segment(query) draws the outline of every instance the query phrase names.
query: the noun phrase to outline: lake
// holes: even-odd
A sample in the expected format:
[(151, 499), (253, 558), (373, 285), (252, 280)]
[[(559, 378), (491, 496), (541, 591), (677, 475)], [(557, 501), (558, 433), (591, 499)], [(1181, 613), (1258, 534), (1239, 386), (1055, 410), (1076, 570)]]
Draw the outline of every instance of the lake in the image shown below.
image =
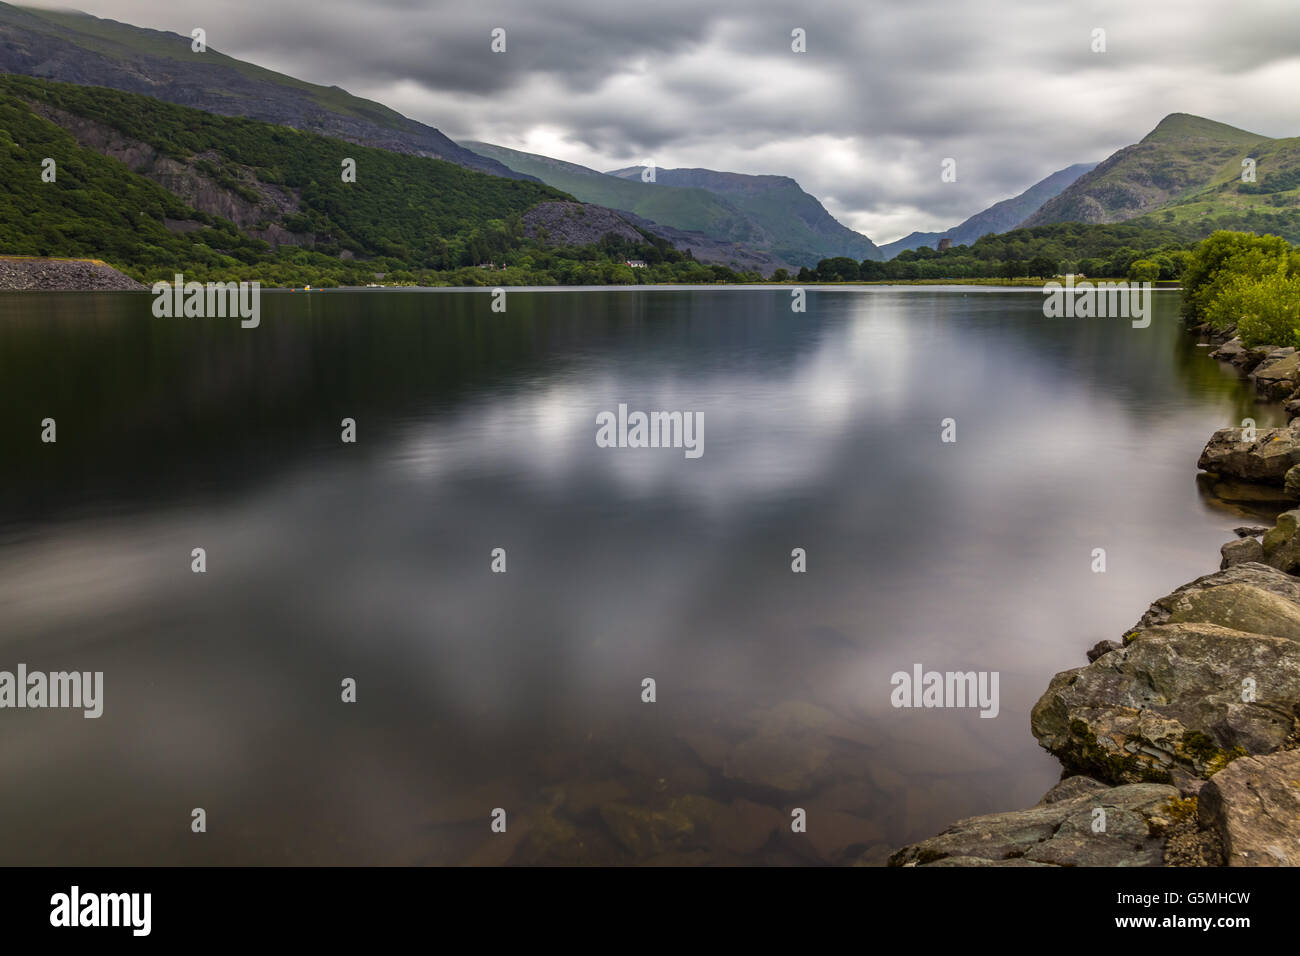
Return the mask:
[[(1197, 488), (1195, 461), (1215, 427), (1282, 418), (1178, 328), (1178, 293), (1159, 293), (1149, 329), (1118, 319), (1045, 319), (1038, 290), (867, 287), (811, 289), (801, 314), (784, 288), (509, 291), (505, 313), (492, 313), (489, 291), (264, 292), (258, 329), (227, 319), (154, 319), (148, 294), (2, 295), (0, 307), (0, 670), (103, 672), (102, 717), (71, 709), (0, 709), (0, 864), (762, 864), (882, 862), (890, 850), (969, 815), (1033, 805), (1060, 773), (1029, 733), (1028, 712), (1055, 672), (1084, 664), (1088, 646), (1121, 636), (1153, 599), (1218, 566), (1218, 549), (1247, 518)], [(970, 707), (895, 708), (890, 677), (914, 669), (998, 674), (997, 716)], [(620, 409), (691, 414), (703, 423), (698, 458), (678, 448), (599, 447), (596, 416)], [(42, 442), (43, 419), (56, 420), (56, 442)], [(354, 419), (356, 442), (342, 441), (342, 419)]]

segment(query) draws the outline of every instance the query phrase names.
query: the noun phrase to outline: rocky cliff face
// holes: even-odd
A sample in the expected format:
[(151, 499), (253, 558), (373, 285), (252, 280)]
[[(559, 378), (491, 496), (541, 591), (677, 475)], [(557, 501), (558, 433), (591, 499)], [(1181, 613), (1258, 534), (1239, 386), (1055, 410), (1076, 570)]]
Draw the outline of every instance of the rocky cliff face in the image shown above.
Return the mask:
[(608, 234), (634, 242), (645, 242), (644, 237), (616, 212), (602, 207), (573, 202), (556, 201), (542, 203), (525, 213), (523, 219), (525, 235), (531, 238), (543, 238), (551, 244), (579, 246), (598, 242)]
[[(294, 191), (260, 181), (251, 169), (244, 168), (242, 187), (259, 197), (256, 201), (218, 183), (201, 171), (197, 164), (218, 157), (200, 153), (187, 163), (163, 155), (150, 145), (126, 136), (106, 124), (42, 104), (32, 103), (33, 109), (71, 134), (79, 144), (122, 162), (132, 171), (147, 177), (177, 196), (193, 209), (229, 220), (254, 237), (265, 240), (274, 247), (281, 245), (313, 245), (314, 235), (290, 232), (278, 220), (299, 210), (299, 197)], [(198, 222), (173, 221), (168, 224), (175, 232), (200, 227)]]

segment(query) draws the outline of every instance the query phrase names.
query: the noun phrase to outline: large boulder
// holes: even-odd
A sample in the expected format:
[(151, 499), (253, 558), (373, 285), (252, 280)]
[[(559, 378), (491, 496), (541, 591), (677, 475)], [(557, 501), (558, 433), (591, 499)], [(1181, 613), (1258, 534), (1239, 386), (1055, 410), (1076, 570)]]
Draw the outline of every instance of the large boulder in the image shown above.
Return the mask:
[(1253, 375), (1255, 379), (1257, 392), (1263, 399), (1278, 401), (1285, 399), (1296, 389), (1297, 380), (1300, 376), (1300, 356), (1293, 347), (1271, 351), (1267, 358), (1254, 369)]
[(1244, 428), (1236, 427), (1223, 428), (1215, 432), (1203, 450), (1198, 460), (1198, 468), (1213, 474), (1250, 481), (1271, 483), (1281, 485), (1291, 467), (1300, 463), (1300, 418), (1285, 427), (1255, 430), (1252, 441)]
[(1038, 741), (1072, 770), (1116, 783), (1170, 779), (1184, 773), (1206, 779), (1243, 754), (1271, 753), (1292, 744), (1300, 711), (1300, 580), (1264, 564), (1249, 561), (1198, 579), (1155, 601), (1126, 635), (1122, 648), (1099, 656), (1089, 666), (1057, 674), (1031, 712), (1030, 725)]
[(1168, 823), (1170, 806), (1180, 796), (1174, 787), (1155, 784), (1134, 784), (1108, 788), (1095, 781), (1077, 778), (1054, 787), (1037, 806), (1028, 809), (962, 819), (938, 835), (900, 849), (889, 858), (890, 866), (1160, 866), (1163, 861), (1163, 832)]
[(1195, 581), (1156, 601), (1126, 637), (1123, 649), (1100, 656), (1091, 665), (1057, 674), (1031, 713), (1031, 727), (1040, 744), (1057, 756), (1069, 770), (1115, 783), (1169, 780), (1177, 770), (1207, 779), (1240, 755), (1272, 753), (1290, 745), (1300, 716), (1300, 581), (1259, 563), (1244, 563)]
[[(1246, 633), (1208, 624), (1173, 624), (1138, 632), (1123, 651), (1109, 654), (1090, 666), (1057, 674), (1032, 711), (1031, 727), (1040, 744), (1058, 757), (1067, 769), (1115, 782), (1170, 780), (1175, 767), (1207, 778), (1240, 754), (1273, 752), (1286, 744), (1293, 730), (1295, 710), (1300, 703), (1300, 644), (1288, 639)], [(1255, 699), (1247, 702), (1247, 680), (1254, 681)]]
[(1234, 761), (1205, 785), (1199, 794), (1198, 813), (1201, 825), (1218, 833), (1229, 866), (1300, 866), (1300, 752), (1288, 751), (1260, 757), (1246, 757)]
[[(1203, 606), (1192, 601), (1202, 592), (1229, 585), (1245, 586), (1272, 594), (1300, 608), (1300, 580), (1265, 564), (1250, 562), (1236, 565), (1228, 569), (1200, 577), (1153, 602), (1129, 632), (1171, 622), (1176, 612), (1184, 611), (1179, 620), (1187, 620), (1186, 611), (1193, 606)], [(1221, 619), (1210, 623), (1224, 623)]]

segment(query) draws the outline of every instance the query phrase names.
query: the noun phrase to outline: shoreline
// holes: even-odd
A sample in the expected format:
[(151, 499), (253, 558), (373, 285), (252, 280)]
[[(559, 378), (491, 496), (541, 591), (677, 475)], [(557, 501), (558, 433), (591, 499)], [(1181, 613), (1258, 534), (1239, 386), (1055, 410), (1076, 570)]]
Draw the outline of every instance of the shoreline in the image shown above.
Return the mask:
[(1201, 477), (1250, 487), (1289, 505), (1272, 527), (1245, 526), (1235, 529), (1238, 537), (1222, 546), (1220, 570), (1201, 576), (1158, 599), (1116, 640), (1102, 640), (1087, 651), (1088, 665), (1058, 672), (1031, 711), (1031, 733), (1062, 764), (1061, 778), (1034, 807), (960, 819), (937, 835), (899, 848), (889, 856), (889, 866), (1300, 866), (1300, 384), (1300, 355), (1295, 348), (1246, 348), (1232, 335), (1200, 325), (1184, 330), (1218, 344), (1211, 357), (1234, 364), (1253, 379), (1260, 402), (1285, 401), (1288, 426), (1256, 429), (1252, 422), (1215, 431), (1197, 462)]

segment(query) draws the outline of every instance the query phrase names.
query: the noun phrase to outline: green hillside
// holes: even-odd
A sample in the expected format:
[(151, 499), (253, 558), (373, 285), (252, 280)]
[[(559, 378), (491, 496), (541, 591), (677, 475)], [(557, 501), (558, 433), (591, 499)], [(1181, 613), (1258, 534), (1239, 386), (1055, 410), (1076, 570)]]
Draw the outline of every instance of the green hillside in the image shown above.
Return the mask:
[[(647, 188), (675, 187), (704, 189), (725, 199), (748, 217), (769, 237), (771, 251), (782, 259), (795, 263), (815, 262), (825, 257), (882, 258), (881, 253), (872, 241), (835, 220), (816, 198), (804, 191), (795, 180), (785, 176), (744, 174), (696, 168), (661, 168), (656, 170), (656, 186)], [(642, 166), (612, 171), (609, 175), (640, 182)]]
[(604, 173), (575, 164), (479, 142), (460, 144), (517, 172), (533, 176), (584, 201), (626, 211), (672, 229), (699, 232), (717, 240), (767, 252), (788, 263), (810, 265), (827, 256), (880, 257), (872, 241), (837, 222), (814, 197), (803, 191), (793, 179), (781, 176), (757, 176), (696, 169), (657, 169), (653, 184), (642, 181), (642, 166)]
[(517, 172), (527, 174), (568, 193), (581, 201), (627, 211), (659, 224), (689, 231), (697, 231), (725, 241), (761, 244), (767, 240), (759, 228), (729, 202), (702, 189), (664, 186), (617, 178), (580, 165), (479, 142), (462, 142), (463, 146), (479, 154), (496, 160)]
[[(1241, 177), (1240, 159), (1273, 142), (1269, 138), (1189, 114), (1175, 113), (1167, 117), (1140, 142), (1117, 151), (1024, 221), (1023, 227), (1031, 227), (1061, 222), (1110, 223), (1119, 222), (1156, 212), (1174, 204), (1184, 203), (1213, 184)], [(1218, 208), (1208, 214), (1212, 215), (1226, 211)]]
[[(368, 148), (271, 124), (210, 114), (119, 91), (6, 75), (0, 83), (0, 254), (99, 258), (146, 282), (184, 271), (188, 278), (260, 279), (271, 284), (365, 284), (378, 273), (437, 282), (488, 259), (518, 267), (532, 281), (636, 281), (640, 278), (572, 266), (579, 261), (615, 263), (628, 274), (623, 257), (643, 258), (667, 268), (686, 259), (672, 247), (629, 239), (580, 252), (551, 249), (525, 237), (527, 216), (540, 204), (569, 198), (544, 184), (487, 175), (439, 160)], [(455, 277), (473, 284), (509, 284), (510, 276), (471, 269)], [(342, 160), (356, 160), (356, 182), (343, 182)], [(45, 158), (56, 161), (56, 181), (40, 181)]]
[[(191, 37), (139, 27), (78, 12), (26, 8), (0, 3), (0, 71), (83, 85), (101, 86), (148, 96), (218, 114), (255, 119), (400, 152), (434, 157), (509, 178), (518, 176), (500, 164), (459, 147), (438, 130), (407, 118), (381, 104), (352, 95), (337, 87), (316, 85), (230, 57), (209, 46), (202, 52), (193, 51)], [(218, 42), (221, 34), (218, 23), (209, 23), (208, 42)]]

